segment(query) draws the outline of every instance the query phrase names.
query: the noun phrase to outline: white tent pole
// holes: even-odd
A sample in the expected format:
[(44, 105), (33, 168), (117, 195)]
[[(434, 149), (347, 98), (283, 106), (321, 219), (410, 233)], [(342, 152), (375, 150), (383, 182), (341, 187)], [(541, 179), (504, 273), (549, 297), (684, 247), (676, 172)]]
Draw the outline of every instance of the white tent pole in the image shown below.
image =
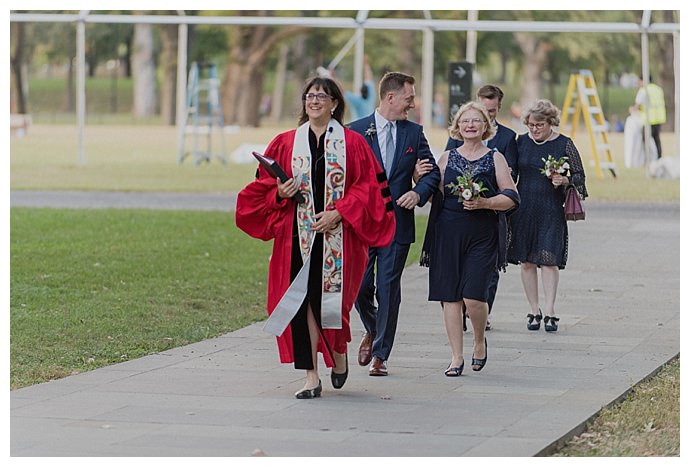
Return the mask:
[(679, 31), (673, 32), (674, 60), (674, 101), (676, 104), (674, 108), (674, 132), (676, 141), (675, 154), (680, 155), (680, 106), (676, 105), (680, 102), (680, 54), (679, 50), (680, 46), (680, 42)]
[(364, 47), (364, 29), (362, 25), (367, 19), (369, 10), (359, 10), (355, 20), (359, 26), (356, 32), (357, 41), (355, 45), (354, 75), (353, 84), (354, 91), (358, 92), (362, 85), (364, 80), (363, 76), (364, 74), (364, 56), (365, 52)]
[(364, 66), (363, 64), (364, 60), (364, 28), (357, 28), (357, 41), (355, 45), (354, 69), (353, 74), (353, 88), (354, 92), (359, 92), (363, 82)]
[[(466, 58), (466, 60), (470, 63), (474, 65), (476, 64), (477, 40), (477, 31), (473, 29), (467, 31)], [(478, 10), (468, 10), (468, 21), (473, 23), (478, 20)], [(473, 71), (475, 68), (473, 65)]]
[[(643, 80), (643, 85), (647, 94), (647, 100), (649, 103), (649, 94), (647, 90), (647, 87), (649, 83), (649, 50), (648, 31), (651, 19), (651, 10), (644, 10), (643, 12), (641, 26), (643, 30), (641, 37), (642, 78)], [(651, 155), (648, 148), (651, 140), (651, 128), (648, 120), (645, 116), (645, 123), (643, 128), (645, 141), (643, 147), (646, 166), (651, 162)], [(644, 108), (648, 114), (648, 110), (649, 104), (647, 103)]]
[(79, 14), (79, 18), (77, 22), (77, 92), (76, 99), (77, 109), (78, 141), (78, 165), (86, 165), (85, 154), (84, 143), (85, 135), (85, 120), (86, 106), (85, 102), (86, 98), (85, 85), (86, 76), (85, 53), (85, 18), (88, 14), (89, 10), (82, 10)]
[(361, 28), (358, 28), (353, 35), (328, 65), (328, 68), (331, 69), (337, 67), (340, 62), (349, 51), (356, 42), (361, 31), (363, 32)]
[[(186, 80), (187, 76), (187, 54), (188, 32), (188, 25), (182, 22), (178, 27), (178, 38), (177, 81), (176, 100), (177, 104), (176, 117), (178, 156), (178, 162), (182, 161), (184, 157), (184, 141), (187, 117), (187, 111), (186, 102), (187, 98), (186, 93), (187, 84)], [(185, 14), (183, 10), (178, 10), (178, 14), (183, 15)]]

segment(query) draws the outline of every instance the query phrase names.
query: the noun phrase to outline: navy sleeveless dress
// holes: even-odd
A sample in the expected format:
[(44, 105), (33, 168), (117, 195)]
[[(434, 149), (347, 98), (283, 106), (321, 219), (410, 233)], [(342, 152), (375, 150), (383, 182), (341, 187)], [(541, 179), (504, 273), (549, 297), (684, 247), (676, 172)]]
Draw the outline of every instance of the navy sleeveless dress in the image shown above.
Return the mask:
[(448, 156), (448, 162), (444, 175), (443, 204), (436, 221), (429, 263), (429, 301), (456, 302), (466, 298), (486, 302), (488, 295), (487, 285), (493, 273), (497, 269), (498, 255), (498, 216), (495, 211), (485, 209), (469, 211), (464, 210), (462, 200), (456, 195), (451, 194), (447, 184), (457, 181), (457, 176), (469, 169), (475, 173), (474, 180), (481, 181), (488, 190), (481, 195), (487, 197), (495, 196), (498, 190), (492, 149), (475, 161), (469, 161), (460, 154), (457, 149), (452, 149)]

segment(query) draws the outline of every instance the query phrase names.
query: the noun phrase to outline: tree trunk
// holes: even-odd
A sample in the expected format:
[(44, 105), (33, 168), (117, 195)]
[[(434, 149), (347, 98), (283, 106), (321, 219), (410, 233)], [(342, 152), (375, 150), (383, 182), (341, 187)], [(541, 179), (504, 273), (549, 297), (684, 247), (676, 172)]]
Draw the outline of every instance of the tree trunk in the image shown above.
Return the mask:
[(399, 45), (398, 49), (399, 65), (395, 68), (402, 72), (414, 76), (419, 76), (418, 74), (420, 70), (417, 67), (421, 65), (421, 60), (415, 57), (415, 51), (417, 48), (415, 45), (415, 37), (416, 31), (406, 30), (398, 30), (399, 38)]
[(161, 116), (164, 124), (171, 125), (175, 125), (176, 109), (177, 64), (178, 25), (161, 25), (161, 43), (162, 47), (161, 56), (161, 65), (163, 72), (163, 76), (161, 98)]
[(224, 119), (227, 124), (236, 124), (242, 126), (259, 126), (259, 110), (262, 93), (265, 61), (267, 56), (275, 45), (286, 38), (305, 31), (305, 27), (285, 27), (275, 30), (265, 26), (239, 26), (232, 29), (229, 40), (231, 45), (222, 88), (222, 103)]
[(300, 94), (305, 83), (305, 79), (313, 68), (314, 64), (310, 62), (307, 52), (307, 40), (306, 36), (300, 36), (294, 40), (291, 47), (292, 51), (291, 66), (292, 73), (290, 75), (294, 85), (293, 87), (296, 91), (290, 96), (290, 100), (287, 103), (289, 115), (297, 120), (297, 109), (301, 109), (301, 96)]
[(506, 48), (500, 48), (500, 75), (498, 81), (499, 84), (505, 85), (507, 81), (507, 73), (508, 63), (510, 58), (508, 52)]
[(552, 48), (551, 45), (540, 41), (533, 33), (515, 32), (513, 34), (523, 53), (525, 58), (523, 70), (523, 80), (522, 96), (520, 102), (523, 109), (527, 108), (536, 100), (543, 97), (544, 88), (543, 77), (548, 51)]
[(154, 42), (152, 25), (148, 24), (135, 24), (134, 29), (132, 68), (133, 80), (133, 115), (136, 117), (150, 117), (156, 115), (156, 81), (155, 66), (153, 54)]
[(287, 77), (287, 65), (289, 49), (288, 44), (282, 44), (280, 47), (279, 58), (276, 67), (274, 91), (271, 101), (270, 117), (276, 122), (280, 121), (282, 115), (285, 85)]
[(11, 113), (25, 114), (28, 113), (28, 108), (26, 96), (23, 85), (24, 79), (22, 66), (24, 61), (25, 39), (25, 29), (26, 25), (22, 22), (12, 24), (14, 32), (14, 50), (11, 59), (11, 64), (13, 80), (13, 92), (12, 97), (13, 109), (11, 105)]

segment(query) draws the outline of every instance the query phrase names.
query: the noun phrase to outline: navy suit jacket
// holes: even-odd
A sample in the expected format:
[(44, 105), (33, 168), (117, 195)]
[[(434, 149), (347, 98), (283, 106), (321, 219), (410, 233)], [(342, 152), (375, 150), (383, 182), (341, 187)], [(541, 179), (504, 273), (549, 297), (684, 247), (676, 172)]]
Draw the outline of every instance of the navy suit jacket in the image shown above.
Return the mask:
[[(408, 191), (413, 190), (421, 197), (418, 206), (423, 206), (433, 194), (440, 182), (440, 172), (429, 146), (421, 125), (407, 120), (398, 120), (396, 124), (396, 151), (388, 181), (395, 210), (396, 230), (394, 241), (404, 244), (415, 243), (415, 230), (414, 209), (408, 210), (397, 205), (396, 200)], [(376, 128), (374, 113), (368, 116), (353, 122), (348, 125), (350, 129), (361, 134), (365, 139), (372, 149), (381, 167), (384, 167), (377, 134), (367, 135), (367, 130), (372, 126)], [(414, 188), (412, 176), (418, 159), (428, 159), (434, 166), (432, 170), (421, 178)]]
[[(497, 132), (495, 136), (487, 142), (488, 149), (494, 149), (503, 154), (511, 170), (511, 175), (515, 181), (517, 177), (517, 170), (518, 152), (516, 138), (517, 136), (515, 131), (497, 122)], [(463, 145), (463, 141), (457, 140), (449, 137), (445, 150), (447, 151), (451, 149), (459, 147)]]

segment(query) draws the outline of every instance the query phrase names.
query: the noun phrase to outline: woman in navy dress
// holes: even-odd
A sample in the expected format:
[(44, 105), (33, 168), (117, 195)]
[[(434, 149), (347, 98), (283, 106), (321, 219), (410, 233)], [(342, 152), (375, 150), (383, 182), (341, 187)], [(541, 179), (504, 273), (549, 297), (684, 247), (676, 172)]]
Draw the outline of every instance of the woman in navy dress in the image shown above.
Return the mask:
[[(565, 268), (568, 254), (568, 231), (564, 213), (565, 189), (570, 184), (574, 185), (583, 200), (587, 195), (585, 184), (585, 175), (581, 158), (572, 140), (554, 130), (560, 124), (559, 109), (547, 100), (543, 99), (535, 102), (523, 115), (523, 121), (529, 132), (518, 136), (518, 187), (521, 198), (521, 205), (511, 218), (512, 241), (508, 253), (508, 262), (521, 265), (521, 278), (530, 309), (527, 326), (529, 330), (538, 330), (543, 317), (545, 331), (557, 331), (559, 319), (554, 310), (560, 270)], [(557, 173), (547, 176), (539, 171), (550, 154), (555, 159), (567, 157), (568, 168), (561, 174)], [(544, 316), (539, 306), (538, 278), (537, 271), (538, 267), (541, 271), (542, 286), (544, 291)]]
[[(488, 314), (488, 286), (492, 273), (499, 267), (499, 212), (511, 209), (519, 202), (508, 164), (502, 154), (485, 146), (482, 141), (490, 139), (495, 132), (485, 107), (478, 102), (470, 102), (460, 107), (449, 129), (450, 137), (464, 141), (462, 146), (443, 153), (438, 164), (442, 173), (441, 184), (434, 197), (424, 246), (422, 263), (429, 266), (429, 301), (441, 301), (452, 357), (445, 376), (459, 376), (464, 368), (463, 347), (463, 303), (472, 323), (473, 335), (472, 369), (479, 372), (487, 361), (487, 344), (484, 331)], [(482, 184), (487, 190), (478, 197), (463, 197), (463, 193), (453, 189), (453, 184), (457, 185), (458, 175), (472, 173), (474, 182)]]

